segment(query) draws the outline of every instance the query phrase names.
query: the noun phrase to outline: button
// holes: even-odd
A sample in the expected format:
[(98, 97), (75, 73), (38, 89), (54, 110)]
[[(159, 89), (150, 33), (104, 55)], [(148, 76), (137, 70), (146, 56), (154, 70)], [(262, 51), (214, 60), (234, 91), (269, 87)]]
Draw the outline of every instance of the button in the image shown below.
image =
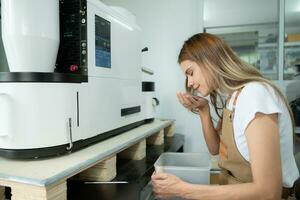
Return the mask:
[(86, 54), (86, 50), (82, 50), (82, 54), (85, 55)]
[(78, 70), (78, 65), (74, 64), (72, 66), (71, 64), (69, 69), (72, 73), (73, 72)]
[(87, 46), (85, 42), (83, 42), (82, 45), (82, 47), (86, 47)]
[(85, 15), (85, 11), (84, 10), (80, 10), (81, 15)]
[(81, 21), (83, 25), (84, 24), (85, 24), (86, 21), (84, 17)]

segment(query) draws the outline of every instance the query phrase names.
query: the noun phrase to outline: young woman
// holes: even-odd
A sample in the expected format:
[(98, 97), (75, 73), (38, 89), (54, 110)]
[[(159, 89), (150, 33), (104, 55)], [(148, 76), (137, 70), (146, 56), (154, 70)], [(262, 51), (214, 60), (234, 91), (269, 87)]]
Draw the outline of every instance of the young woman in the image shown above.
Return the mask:
[[(168, 198), (174, 196), (179, 196), (186, 199), (213, 200), (259, 200), (288, 199), (293, 190), (294, 183), (299, 175), (293, 153), (293, 119), (289, 105), (285, 97), (275, 85), (260, 74), (258, 70), (241, 60), (223, 40), (211, 34), (205, 33), (199, 33), (186, 40), (179, 54), (178, 61), (186, 78), (187, 93), (177, 93), (178, 98), (182, 105), (191, 111), (199, 114), (203, 130), (204, 137), (209, 150), (212, 155), (219, 154), (219, 164), (221, 171), (219, 179), (220, 185), (198, 185), (185, 182), (173, 175), (164, 173), (153, 173), (152, 178), (153, 189), (158, 198)], [(211, 102), (218, 112), (217, 102), (219, 94), (227, 94), (226, 100), (219, 124), (216, 128), (213, 126), (208, 101), (194, 94), (199, 93), (205, 97), (210, 95)]]

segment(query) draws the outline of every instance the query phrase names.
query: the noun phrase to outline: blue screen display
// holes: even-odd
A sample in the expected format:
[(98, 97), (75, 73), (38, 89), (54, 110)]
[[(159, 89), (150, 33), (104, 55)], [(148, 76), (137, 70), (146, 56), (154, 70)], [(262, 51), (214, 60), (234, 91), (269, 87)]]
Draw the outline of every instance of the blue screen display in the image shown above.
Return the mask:
[(111, 26), (110, 22), (96, 15), (95, 16), (95, 58), (96, 66), (98, 67), (111, 68)]

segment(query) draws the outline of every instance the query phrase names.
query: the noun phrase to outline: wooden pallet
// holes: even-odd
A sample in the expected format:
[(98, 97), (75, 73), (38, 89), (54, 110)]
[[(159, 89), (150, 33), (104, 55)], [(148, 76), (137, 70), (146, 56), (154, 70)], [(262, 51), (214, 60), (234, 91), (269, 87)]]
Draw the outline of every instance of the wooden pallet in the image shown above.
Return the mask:
[(146, 139), (143, 139), (143, 140), (126, 149), (122, 151), (118, 154), (118, 158), (128, 159), (135, 160), (140, 160), (146, 157)]
[(2, 200), (4, 195), (4, 187), (1, 186), (11, 187), (12, 195), (12, 200), (67, 200), (67, 189), (66, 180), (69, 178), (92, 181), (110, 181), (117, 175), (116, 164), (118, 157), (124, 159), (140, 160), (145, 158), (147, 145), (145, 144), (158, 145), (164, 144), (164, 136), (171, 137), (174, 133), (174, 120), (170, 121), (166, 120), (156, 120), (151, 124), (147, 124), (87, 148), (71, 154), (55, 158), (40, 160), (27, 161), (9, 160), (0, 158), (0, 172), (6, 175), (0, 178), (0, 200)]
[(66, 193), (67, 189), (65, 180), (63, 181), (54, 185), (46, 187), (36, 187), (29, 185), (17, 184), (13, 184), (10, 186), (14, 189), (12, 189), (12, 200), (37, 200), (41, 199), (54, 200), (67, 200), (67, 196)]
[(123, 150), (119, 152), (111, 157), (106, 159), (78, 174), (74, 178), (78, 180), (90, 181), (94, 181), (98, 182), (103, 180), (104, 182), (113, 180), (117, 174), (116, 166), (117, 158), (135, 160), (140, 160), (146, 157), (146, 151), (147, 145), (160, 145), (164, 144), (164, 137), (170, 137), (174, 136), (174, 122), (172, 124), (156, 132), (152, 135), (135, 143)]
[(76, 178), (80, 180), (91, 181), (109, 181), (113, 179), (116, 175), (117, 174), (116, 169), (116, 155), (113, 155), (113, 156), (102, 161), (89, 168), (82, 172), (77, 175), (76, 174)]
[(5, 188), (1, 186), (0, 187), (0, 200), (4, 200), (4, 198)]
[(172, 123), (172, 124), (159, 131), (151, 136), (147, 138), (147, 144), (154, 145), (162, 145), (164, 142), (164, 137), (167, 136), (165, 137), (170, 137), (174, 136), (174, 123)]

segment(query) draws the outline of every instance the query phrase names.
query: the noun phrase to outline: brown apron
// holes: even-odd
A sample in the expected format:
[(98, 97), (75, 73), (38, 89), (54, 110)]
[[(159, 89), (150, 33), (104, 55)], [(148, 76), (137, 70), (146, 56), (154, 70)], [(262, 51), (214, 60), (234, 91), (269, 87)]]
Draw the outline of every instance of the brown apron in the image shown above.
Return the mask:
[[(234, 136), (233, 127), (233, 121), (235, 109), (236, 102), (241, 90), (238, 90), (233, 103), (233, 109), (230, 111), (225, 107), (223, 111), (222, 128), (220, 133), (219, 162), (219, 167), (221, 168), (221, 172), (219, 178), (219, 185), (233, 184), (246, 183), (252, 182), (252, 175), (251, 166), (249, 162), (242, 156), (237, 147)], [(282, 199), (286, 199), (293, 193), (291, 188), (283, 188), (282, 193)], [(226, 100), (230, 99), (230, 97)]]

